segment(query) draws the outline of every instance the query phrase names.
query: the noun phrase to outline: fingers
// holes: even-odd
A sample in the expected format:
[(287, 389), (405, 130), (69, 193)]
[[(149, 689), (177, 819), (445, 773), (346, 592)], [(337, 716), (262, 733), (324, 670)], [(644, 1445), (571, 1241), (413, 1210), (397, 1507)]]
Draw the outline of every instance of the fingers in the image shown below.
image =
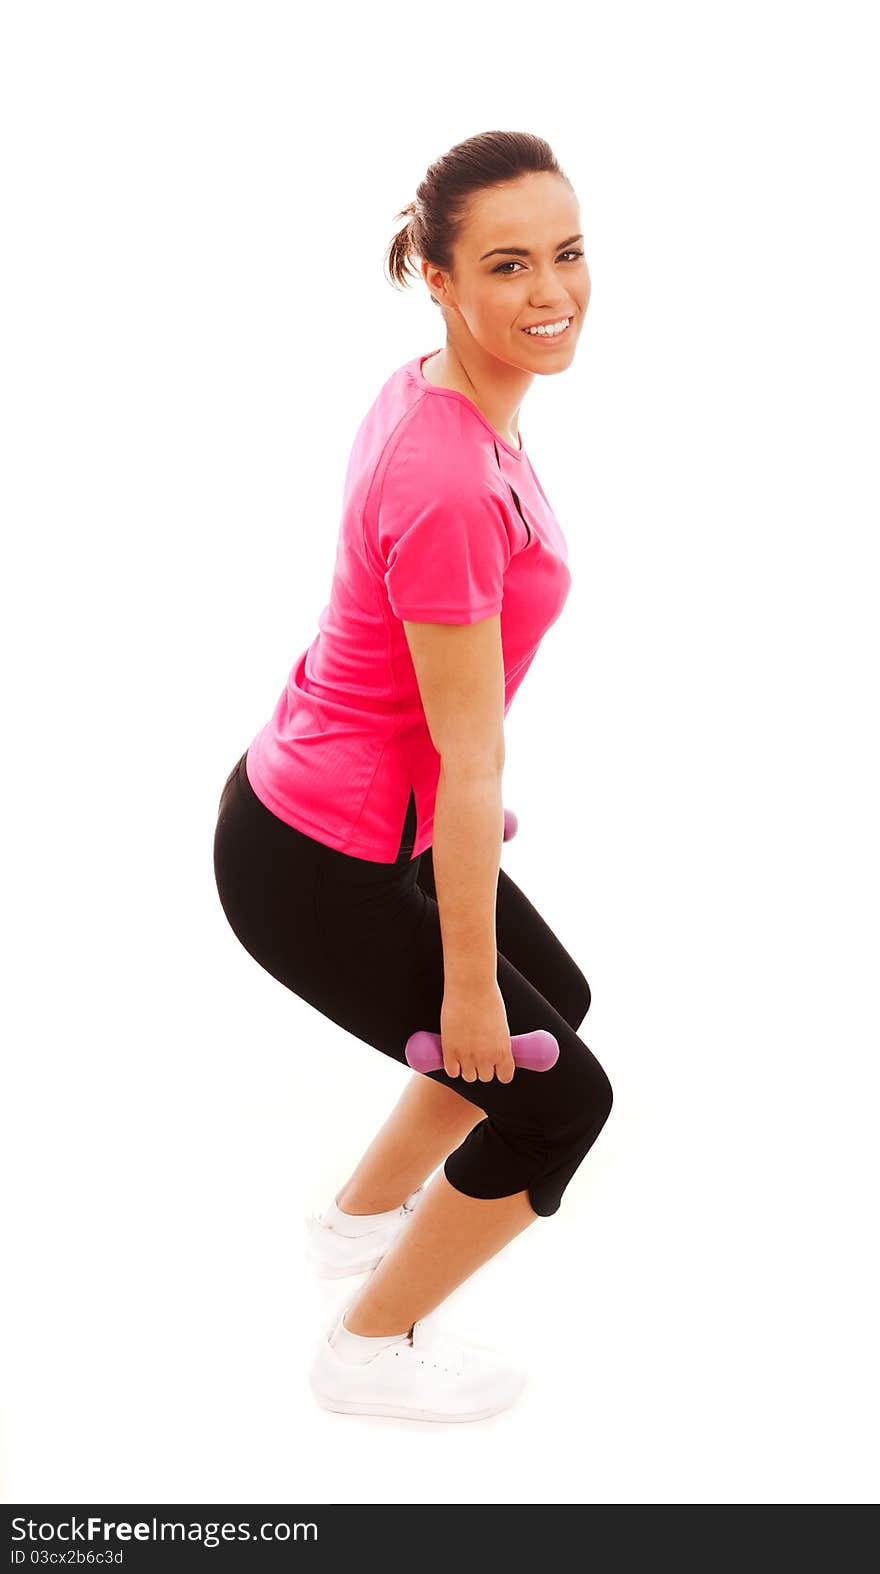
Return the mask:
[(444, 1069), (450, 1077), (461, 1079), (471, 1084), (476, 1081), (489, 1082), (496, 1078), (506, 1084), (512, 1081), (516, 1067), (512, 1057), (505, 1061), (483, 1065), (469, 1061), (463, 1061), (452, 1056), (447, 1057), (444, 1053)]

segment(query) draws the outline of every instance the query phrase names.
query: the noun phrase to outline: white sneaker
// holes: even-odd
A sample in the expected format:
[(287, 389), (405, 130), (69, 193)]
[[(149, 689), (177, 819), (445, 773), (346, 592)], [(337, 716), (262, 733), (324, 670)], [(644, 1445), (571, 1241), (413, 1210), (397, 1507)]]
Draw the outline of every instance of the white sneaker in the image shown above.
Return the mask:
[(432, 1421), (461, 1422), (487, 1418), (510, 1406), (522, 1392), (527, 1375), (490, 1350), (440, 1331), (432, 1320), (434, 1315), (415, 1321), (410, 1338), (385, 1348), (366, 1363), (345, 1362), (328, 1341), (339, 1320), (338, 1316), (324, 1329), (309, 1370), (309, 1383), (318, 1405), (332, 1411)]
[(424, 1186), (420, 1186), (408, 1196), (392, 1218), (368, 1232), (352, 1237), (342, 1235), (324, 1222), (321, 1214), (312, 1213), (306, 1220), (306, 1257), (321, 1278), (338, 1278), (370, 1271), (378, 1264), (412, 1214), (424, 1190)]

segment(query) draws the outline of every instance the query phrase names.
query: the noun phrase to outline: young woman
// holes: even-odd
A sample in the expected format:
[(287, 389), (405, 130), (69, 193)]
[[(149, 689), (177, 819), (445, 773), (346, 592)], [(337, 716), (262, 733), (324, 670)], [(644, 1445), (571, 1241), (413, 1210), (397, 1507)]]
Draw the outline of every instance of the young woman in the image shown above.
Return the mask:
[[(411, 253), (446, 323), (445, 347), (407, 362), (386, 380), (357, 432), (350, 457), (331, 595), (312, 645), (296, 661), (274, 711), (229, 775), (222, 795), (215, 837), (215, 875), (223, 908), (238, 939), (270, 974), (353, 1035), (405, 1066), (406, 1040), (419, 1029), (441, 1035), (443, 1068), (409, 1075), (401, 1099), (328, 1209), (312, 1222), (312, 1257), (324, 1274), (373, 1271), (319, 1341), (309, 1373), (313, 1394), (329, 1410), (453, 1421), (492, 1415), (517, 1397), (525, 1374), (492, 1352), (440, 1334), (429, 1315), (456, 1287), (538, 1217), (550, 1217), (611, 1112), (612, 1094), (607, 1074), (577, 1032), (591, 1002), (588, 981), (536, 910), (499, 865), (505, 822), (502, 794), (504, 717), (547, 629), (560, 617), (570, 586), (566, 543), (519, 435), (520, 402), (536, 375), (558, 374), (570, 366), (591, 293), (576, 197), (546, 142), (532, 135), (492, 132), (462, 142), (431, 166), (388, 253), (393, 281), (404, 284)], [(545, 1072), (514, 1066), (510, 1037), (542, 1028), (557, 1038), (559, 1059)]]

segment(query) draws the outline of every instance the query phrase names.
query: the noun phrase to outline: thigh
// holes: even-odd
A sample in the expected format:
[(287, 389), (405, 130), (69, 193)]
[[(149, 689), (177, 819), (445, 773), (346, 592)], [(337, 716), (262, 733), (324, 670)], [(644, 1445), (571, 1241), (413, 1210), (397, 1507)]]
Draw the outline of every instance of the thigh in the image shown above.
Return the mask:
[[(585, 975), (544, 918), (502, 867), (499, 872), (496, 900), (496, 935), (498, 948), (504, 955), (556, 1009), (572, 1027), (577, 1028), (584, 1019), (591, 1001), (590, 989)], [(432, 851), (429, 847), (421, 856), (417, 879), (424, 892), (436, 901)]]
[[(276, 818), (252, 792), (242, 760), (224, 789), (215, 838), (215, 868), (221, 900), (233, 930), (256, 961), (287, 988), (358, 1039), (407, 1066), (405, 1048), (408, 1037), (419, 1029), (439, 1033), (444, 986), (443, 950), (438, 904), (420, 882), (420, 858), (390, 865), (352, 858), (313, 840)], [(564, 1013), (498, 945), (497, 977), (512, 1035), (543, 1028), (554, 1034), (561, 1049), (557, 1063), (542, 1074), (517, 1067), (511, 1083), (468, 1081), (440, 1070), (427, 1074), (534, 1141), (539, 1153), (546, 1137), (575, 1127), (605, 1074)], [(508, 931), (530, 957), (548, 955), (546, 928), (529, 905), (518, 904), (516, 922)]]
[[(416, 861), (389, 875), (392, 866), (375, 865), (376, 874), (357, 869), (353, 878), (343, 862), (322, 862), (315, 893), (318, 933), (325, 960), (322, 974), (333, 983), (321, 1009), (350, 1033), (406, 1065), (405, 1048), (408, 1037), (419, 1029), (439, 1034), (444, 987), (442, 936), (437, 901), (422, 887)], [(428, 1074), (488, 1113), (536, 1140), (538, 1152), (545, 1138), (576, 1127), (605, 1077), (600, 1065), (564, 1014), (498, 946), (497, 976), (512, 1036), (542, 1028), (554, 1034), (561, 1052), (553, 1068), (541, 1073), (518, 1067), (510, 1083), (474, 1081), (450, 1076), (442, 1069)], [(518, 937), (528, 943), (525, 909), (520, 909)]]

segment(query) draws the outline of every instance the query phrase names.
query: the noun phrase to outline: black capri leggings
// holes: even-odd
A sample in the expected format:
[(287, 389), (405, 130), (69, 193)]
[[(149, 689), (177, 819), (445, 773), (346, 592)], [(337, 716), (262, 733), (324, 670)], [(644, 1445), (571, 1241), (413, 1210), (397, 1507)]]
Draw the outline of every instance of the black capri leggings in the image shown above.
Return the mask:
[[(430, 848), (414, 859), (412, 802), (395, 863), (378, 863), (345, 854), (305, 835), (273, 814), (257, 796), (247, 778), (244, 754), (229, 775), (220, 800), (214, 843), (214, 871), (221, 904), (237, 939), (267, 972), (345, 1030), (406, 1066), (405, 1042), (417, 1028), (439, 1033), (444, 982), (442, 940)], [(588, 981), (536, 910), (502, 868), (499, 872), (496, 906), (497, 976), (512, 1036), (543, 1027), (556, 1037), (561, 1052), (555, 1066), (541, 1073), (517, 1066), (511, 1081), (468, 1082), (441, 1069), (426, 1074), (481, 1108), (485, 1116), (443, 1163), (445, 1177), (460, 1192), (478, 1198), (498, 1198), (526, 1190), (535, 1213), (547, 1217), (558, 1211), (563, 1191), (600, 1132), (612, 1108), (612, 1091), (606, 1072), (576, 1031), (591, 1004)]]

